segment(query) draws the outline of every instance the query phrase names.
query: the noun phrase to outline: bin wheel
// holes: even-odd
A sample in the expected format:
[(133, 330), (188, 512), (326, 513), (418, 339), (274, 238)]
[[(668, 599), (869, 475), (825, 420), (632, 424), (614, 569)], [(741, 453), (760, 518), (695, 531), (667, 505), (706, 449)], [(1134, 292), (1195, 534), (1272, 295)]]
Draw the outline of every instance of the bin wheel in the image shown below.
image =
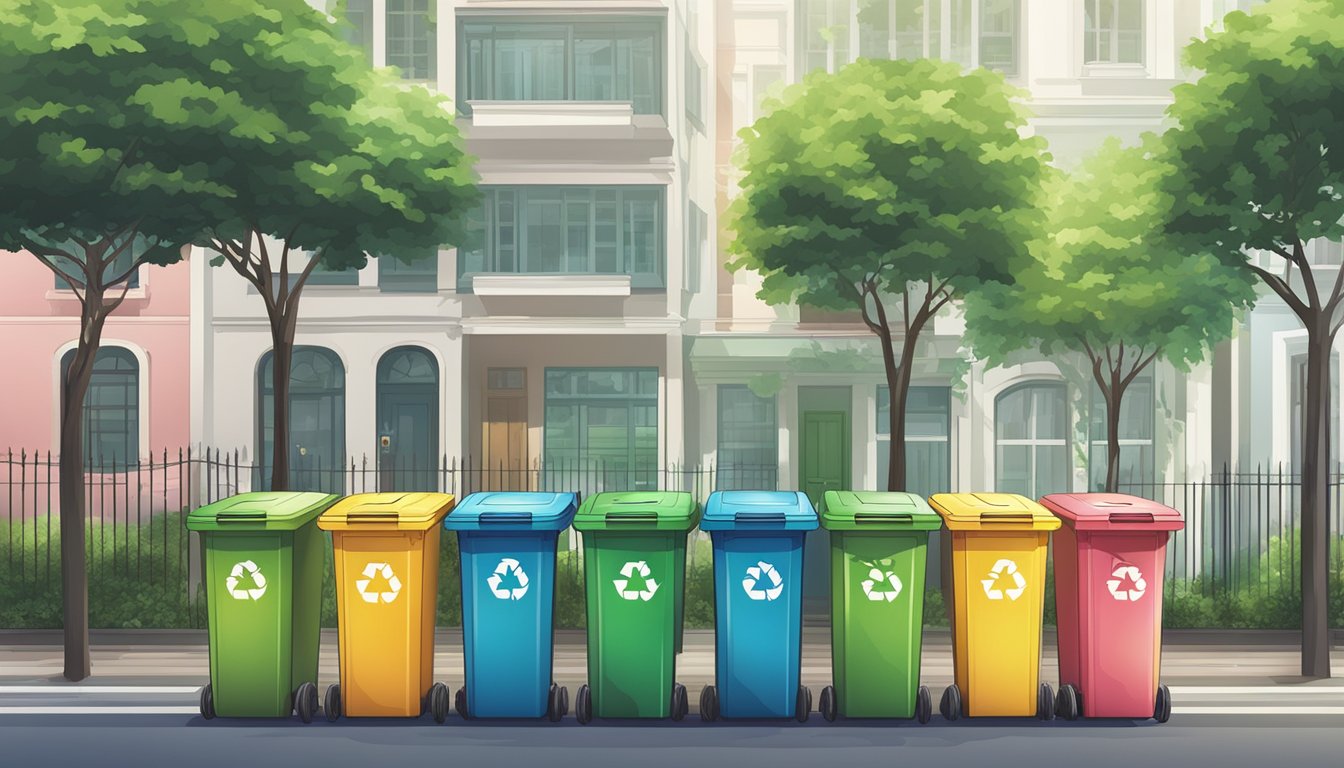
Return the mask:
[(559, 722), (564, 715), (565, 703), (563, 699), (565, 691), (555, 683), (551, 683), (548, 693), (546, 718), (551, 722)]
[(932, 712), (932, 705), (931, 694), (927, 686), (920, 685), (917, 692), (915, 711), (915, 719), (921, 724), (927, 724), (931, 718)]
[(591, 701), (591, 690), (587, 684), (582, 684), (576, 692), (575, 701), (575, 710), (576, 720), (581, 724), (587, 724), (592, 721), (593, 717)]
[(216, 715), (212, 689), (212, 684), (208, 683), (201, 689), (199, 706), (201, 716), (207, 720), (213, 719)]
[(436, 723), (444, 723), (449, 715), (450, 707), (450, 695), (448, 687), (444, 683), (436, 682), (431, 687), (428, 695), (430, 712)]
[(465, 686), (456, 691), (454, 699), (454, 709), (462, 719), (469, 719), (467, 700), (467, 690)]
[(1055, 698), (1054, 693), (1050, 685), (1043, 682), (1039, 684), (1038, 693), (1038, 704), (1037, 717), (1042, 720), (1047, 721), (1053, 720), (1055, 716)]
[(322, 709), (326, 720), (330, 722), (334, 722), (340, 718), (342, 713), (339, 684), (332, 684), (327, 689), (325, 693)]
[(699, 711), (702, 721), (707, 722), (712, 722), (718, 719), (719, 715), (719, 706), (716, 688), (712, 685), (706, 685), (702, 690), (699, 702)]
[(801, 723), (807, 722), (813, 708), (813, 699), (811, 691), (805, 685), (800, 685), (798, 690), (796, 704), (795, 719)]
[(303, 682), (295, 692), (295, 709), (300, 721), (306, 724), (311, 722), (319, 707), (318, 692), (315, 684), (311, 682)]
[(954, 683), (945, 689), (940, 702), (940, 713), (947, 721), (957, 721), (962, 715), (962, 699), (958, 686)]
[(671, 719), (674, 721), (681, 721), (689, 711), (689, 701), (687, 689), (684, 685), (675, 681), (672, 691), (671, 708)]
[(824, 719), (829, 722), (833, 722), (836, 718), (838, 714), (838, 704), (834, 686), (828, 685), (822, 688), (819, 698), (819, 710)]
[(1154, 718), (1158, 723), (1166, 723), (1170, 718), (1172, 705), (1171, 696), (1168, 688), (1165, 684), (1161, 684), (1158, 688), (1155, 705)]
[(1068, 721), (1076, 720), (1080, 714), (1081, 708), (1077, 689), (1071, 684), (1061, 684), (1055, 702), (1055, 714)]

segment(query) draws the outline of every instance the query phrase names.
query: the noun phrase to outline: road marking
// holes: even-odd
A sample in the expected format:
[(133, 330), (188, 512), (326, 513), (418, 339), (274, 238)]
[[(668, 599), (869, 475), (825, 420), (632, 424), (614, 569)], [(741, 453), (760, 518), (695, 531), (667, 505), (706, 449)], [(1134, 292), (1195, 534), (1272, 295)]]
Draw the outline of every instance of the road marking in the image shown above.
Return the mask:
[(1227, 706), (1172, 706), (1172, 714), (1207, 715), (1344, 715), (1344, 707), (1320, 706), (1322, 707), (1294, 706), (1264, 707), (1260, 706), (1247, 707)]
[(60, 714), (73, 715), (115, 715), (126, 714), (149, 715), (168, 715), (199, 714), (199, 707), (167, 706), (140, 706), (134, 707), (112, 706), (90, 706), (76, 707), (56, 706), (18, 707), (0, 706), (0, 715), (29, 714), (56, 715)]
[(1344, 686), (1323, 686), (1301, 687), (1275, 686), (1248, 687), (1212, 686), (1173, 686), (1168, 689), (1173, 695), (1182, 694), (1208, 695), (1229, 694), (1261, 694), (1284, 695), (1333, 695), (1344, 697)]
[(69, 694), (198, 694), (203, 686), (78, 686), (49, 685), (45, 686), (0, 686), (0, 696), (11, 694), (48, 694), (52, 695)]

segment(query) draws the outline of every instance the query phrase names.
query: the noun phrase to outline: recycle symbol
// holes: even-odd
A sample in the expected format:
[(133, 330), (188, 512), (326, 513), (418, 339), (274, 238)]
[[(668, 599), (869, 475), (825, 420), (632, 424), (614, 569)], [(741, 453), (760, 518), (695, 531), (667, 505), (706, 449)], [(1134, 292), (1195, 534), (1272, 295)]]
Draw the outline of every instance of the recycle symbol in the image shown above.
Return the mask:
[(868, 578), (861, 582), (862, 588), (869, 601), (883, 601), (892, 602), (898, 597), (903, 588), (902, 582), (895, 573), (874, 567), (869, 571)]
[[(267, 583), (258, 566), (251, 560), (247, 560), (234, 565), (225, 583), (227, 592), (234, 598), (240, 600), (259, 600), (266, 592)], [(244, 582), (244, 577), (249, 577), (255, 586), (251, 588), (239, 586)]]
[[(625, 563), (620, 572), (622, 578), (617, 578), (613, 582), (618, 593), (625, 600), (635, 600), (650, 601), (657, 591), (659, 586), (651, 576), (651, 571), (645, 561), (633, 561)], [(645, 589), (641, 590), (627, 589), (629, 582), (636, 574), (645, 581)]]
[[(770, 564), (761, 560), (757, 564), (746, 569), (746, 576), (741, 583), (751, 601), (772, 601), (779, 598), (783, 590), (783, 581), (777, 570)], [(769, 579), (771, 586), (764, 589), (758, 588), (763, 577)]]
[[(1007, 559), (1001, 559), (996, 561), (989, 574), (989, 578), (981, 580), (985, 592), (989, 600), (1003, 600), (1005, 591), (1010, 600), (1015, 601), (1025, 592), (1026, 580), (1018, 570), (1018, 566), (1014, 561)], [(1015, 587), (1002, 590), (995, 587), (1000, 577), (1006, 574), (1012, 576)]]
[[(497, 598), (503, 600), (521, 600), (526, 594), (529, 587), (529, 580), (524, 570), (516, 559), (505, 557), (499, 562), (492, 575), (487, 578), (487, 583), (493, 595)], [(500, 587), (511, 571), (518, 586), (510, 587)]]
[[(365, 578), (356, 580), (355, 585), (363, 600), (368, 603), (376, 603), (381, 599), (385, 603), (390, 603), (395, 600), (401, 588), (401, 583), (389, 564), (371, 562), (366, 565), (362, 573)], [(369, 586), (373, 579), (380, 574), (386, 581), (388, 591), (378, 592), (369, 590)]]
[[(1146, 592), (1147, 583), (1137, 566), (1124, 563), (1120, 563), (1111, 574), (1113, 578), (1106, 581), (1110, 594), (1118, 601), (1138, 601)], [(1127, 589), (1120, 588), (1127, 578), (1131, 586)]]

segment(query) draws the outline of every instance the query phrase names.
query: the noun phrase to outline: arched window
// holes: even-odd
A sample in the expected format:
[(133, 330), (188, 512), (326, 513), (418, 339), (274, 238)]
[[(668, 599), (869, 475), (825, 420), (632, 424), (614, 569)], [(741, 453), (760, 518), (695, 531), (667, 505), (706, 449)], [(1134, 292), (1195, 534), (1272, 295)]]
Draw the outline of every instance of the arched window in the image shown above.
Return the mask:
[[(103, 347), (97, 351), (83, 409), (83, 427), (84, 461), (86, 468), (111, 471), (114, 467), (119, 468), (137, 465), (139, 454), (139, 365), (133, 353), (126, 349), (117, 347)], [(76, 353), (72, 348), (62, 356), (61, 374), (63, 382)]]
[[(290, 489), (335, 492), (344, 492), (345, 436), (344, 405), (345, 370), (340, 360), (330, 349), (311, 346), (296, 346), (293, 351), (290, 378), (289, 446)], [(271, 463), (274, 434), (273, 352), (269, 351), (262, 356), (258, 369), (258, 448), (259, 488), (271, 487)]]
[(404, 346), (389, 351), (380, 359), (377, 369), (377, 406), (376, 421), (378, 448), (379, 490), (431, 491), (439, 489), (433, 472), (438, 458), (439, 382), (437, 361), (428, 351), (420, 347)]
[(1021, 494), (1033, 499), (1045, 494), (1069, 491), (1069, 466), (1066, 388), (1062, 383), (1034, 382), (1010, 388), (997, 397), (995, 407), (996, 491)]

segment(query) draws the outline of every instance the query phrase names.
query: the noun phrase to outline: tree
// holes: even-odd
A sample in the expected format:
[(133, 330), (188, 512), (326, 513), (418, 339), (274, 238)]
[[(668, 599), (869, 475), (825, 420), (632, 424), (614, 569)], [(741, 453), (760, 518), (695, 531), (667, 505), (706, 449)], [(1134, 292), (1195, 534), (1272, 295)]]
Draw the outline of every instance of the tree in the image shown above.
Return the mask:
[(1117, 492), (1120, 472), (1120, 416), (1127, 387), (1156, 360), (1166, 360), (1182, 370), (1202, 359), (1208, 347), (1231, 334), (1234, 310), (1247, 306), (1254, 298), (1253, 286), (1243, 275), (1206, 253), (1187, 254), (1162, 236), (1162, 214), (1171, 204), (1159, 191), (1161, 176), (1171, 170), (1156, 159), (1157, 139), (1149, 135), (1140, 146), (1124, 148), (1117, 139), (1108, 140), (1071, 175), (1058, 175), (1049, 182), (1044, 230), (1029, 244), (1033, 258), (1010, 285), (994, 285), (968, 297), (965, 308), (968, 337), (977, 355), (992, 363), (1005, 363), (1018, 351), (1031, 350), (1059, 357), (1083, 356), (1105, 403), (1107, 448), (1106, 492)]
[[(860, 60), (832, 75), (818, 70), (785, 91), (766, 116), (742, 131), (740, 194), (729, 211), (737, 235), (730, 247), (730, 269), (753, 269), (764, 275), (760, 297), (774, 305), (796, 301), (827, 308), (858, 308), (867, 327), (878, 337), (891, 396), (889, 489), (905, 488), (905, 412), (912, 365), (922, 331), (944, 306), (986, 282), (1009, 282), (1037, 219), (1035, 203), (1048, 158), (1041, 139), (1020, 137), (1026, 116), (999, 74), (980, 69), (963, 73), (959, 64), (927, 60)], [(894, 326), (890, 317), (899, 310), (901, 322)]]
[(1344, 46), (1344, 7), (1336, 0), (1272, 0), (1249, 14), (1229, 13), (1223, 30), (1186, 48), (1187, 63), (1205, 73), (1195, 82), (1178, 86), (1168, 114), (1176, 124), (1165, 136), (1173, 172), (1165, 176), (1164, 191), (1173, 201), (1165, 226), (1170, 236), (1184, 239), (1190, 249), (1205, 250), (1264, 284), (1294, 313), (1307, 331), (1308, 347), (1301, 476), (1302, 522), (1301, 582), (1303, 602), (1302, 671), (1306, 677), (1330, 676), (1327, 605), (1327, 522), (1329, 394), (1332, 384), (1328, 361), (1341, 321), (1339, 308), (1344, 299), (1344, 270), (1318, 271), (1307, 261), (1306, 244), (1316, 238), (1344, 238)]

